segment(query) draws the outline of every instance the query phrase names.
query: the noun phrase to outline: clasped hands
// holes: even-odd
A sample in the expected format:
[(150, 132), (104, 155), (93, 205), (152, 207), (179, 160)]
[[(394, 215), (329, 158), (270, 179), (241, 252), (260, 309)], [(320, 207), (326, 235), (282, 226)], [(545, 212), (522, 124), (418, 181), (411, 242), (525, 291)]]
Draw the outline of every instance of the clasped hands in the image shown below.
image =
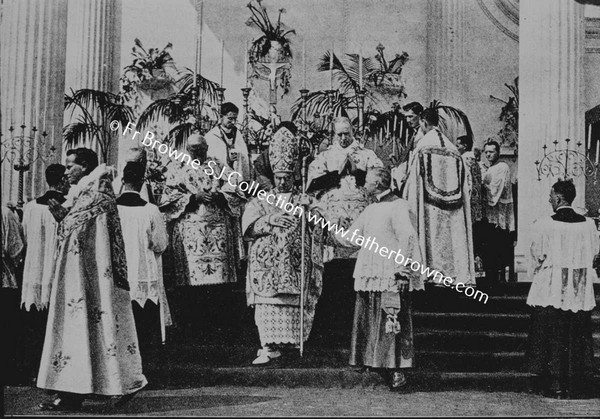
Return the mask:
[(409, 278), (411, 274), (410, 268), (409, 268), (405, 266), (400, 266), (399, 271), (395, 273), (395, 278), (400, 292), (403, 293), (407, 292), (409, 289)]
[(195, 198), (200, 202), (205, 203), (212, 203), (216, 202), (218, 196), (218, 192), (208, 191), (204, 190), (200, 190), (195, 194)]

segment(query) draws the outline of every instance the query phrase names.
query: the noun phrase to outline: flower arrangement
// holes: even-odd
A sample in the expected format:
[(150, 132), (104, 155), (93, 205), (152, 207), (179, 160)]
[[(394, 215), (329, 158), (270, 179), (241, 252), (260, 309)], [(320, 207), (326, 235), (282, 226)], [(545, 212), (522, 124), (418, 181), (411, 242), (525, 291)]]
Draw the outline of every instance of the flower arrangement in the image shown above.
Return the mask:
[(497, 98), (491, 95), (490, 98), (504, 103), (499, 116), (499, 120), (504, 123), (503, 127), (498, 132), (496, 136), (500, 144), (514, 149), (517, 145), (518, 139), (519, 98), (518, 76), (514, 81), (514, 85), (504, 84), (512, 94), (507, 101)]
[(262, 5), (262, 0), (256, 0), (257, 6), (251, 2), (246, 5), (253, 15), (247, 21), (245, 25), (259, 29), (264, 34), (257, 39), (253, 41), (250, 51), (250, 63), (262, 61), (267, 57), (275, 52), (279, 54), (279, 58), (283, 58), (292, 59), (292, 54), (288, 35), (295, 34), (295, 30), (287, 28), (281, 21), (282, 14), (286, 12), (283, 8), (279, 9), (279, 13), (276, 26), (273, 24), (267, 12), (266, 7)]
[(169, 42), (161, 51), (157, 48), (151, 48), (147, 51), (143, 46), (141, 41), (136, 38), (132, 49), (133, 63), (125, 67), (121, 80), (122, 92), (127, 99), (132, 99), (136, 94), (136, 86), (145, 89), (156, 90), (161, 89), (174, 82), (170, 76), (164, 71), (169, 67), (175, 69), (174, 61), (169, 52), (173, 45)]

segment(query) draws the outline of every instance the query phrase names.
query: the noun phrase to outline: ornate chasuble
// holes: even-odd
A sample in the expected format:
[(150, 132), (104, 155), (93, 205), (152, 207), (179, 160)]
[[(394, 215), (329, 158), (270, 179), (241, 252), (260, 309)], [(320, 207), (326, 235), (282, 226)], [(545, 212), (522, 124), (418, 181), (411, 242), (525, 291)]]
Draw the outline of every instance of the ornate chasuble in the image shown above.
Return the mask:
[[(167, 189), (161, 207), (166, 216), (170, 233), (170, 243), (164, 257), (167, 270), (175, 279), (177, 285), (202, 285), (226, 283), (237, 281), (237, 269), (240, 258), (241, 236), (239, 230), (239, 218), (245, 201), (242, 196), (229, 191), (226, 173), (221, 181), (213, 175), (207, 175), (205, 171), (209, 172), (214, 169), (217, 176), (221, 171), (221, 167), (215, 168), (215, 164), (211, 169), (206, 163), (195, 169), (179, 162), (175, 163), (169, 162), (167, 174)], [(217, 202), (208, 204), (196, 202), (195, 195), (201, 190), (222, 193)]]
[(450, 277), (465, 284), (475, 284), (474, 259), (472, 237), (472, 223), (470, 209), (469, 186), (463, 161), (455, 146), (437, 129), (433, 129), (423, 136), (416, 144), (409, 163), (407, 179), (403, 194), (417, 220), (417, 231), (424, 261), (431, 270), (437, 270)]
[[(270, 225), (269, 218), (274, 215), (286, 213), (282, 209), (261, 199), (256, 198), (247, 205), (242, 218), (242, 228), (246, 237), (253, 239), (250, 249), (247, 281), (248, 305), (264, 303), (292, 305), (299, 306), (302, 250), (301, 245), (301, 219), (297, 218), (296, 226), (290, 229), (286, 229)], [(315, 226), (307, 222), (304, 259), (306, 270), (305, 279), (307, 306), (315, 305), (322, 288), (322, 272), (323, 268), (322, 251), (323, 242), (321, 225)], [(294, 205), (299, 205), (299, 195), (290, 193), (280, 195), (285, 198), (285, 202), (290, 202)]]
[(72, 187), (73, 206), (58, 227), (58, 247), (50, 297), (48, 322), (37, 382), (37, 387), (81, 394), (122, 395), (137, 391), (148, 383), (143, 373), (127, 280), (127, 267), (119, 217), (111, 184), (112, 178), (107, 167), (102, 164)]

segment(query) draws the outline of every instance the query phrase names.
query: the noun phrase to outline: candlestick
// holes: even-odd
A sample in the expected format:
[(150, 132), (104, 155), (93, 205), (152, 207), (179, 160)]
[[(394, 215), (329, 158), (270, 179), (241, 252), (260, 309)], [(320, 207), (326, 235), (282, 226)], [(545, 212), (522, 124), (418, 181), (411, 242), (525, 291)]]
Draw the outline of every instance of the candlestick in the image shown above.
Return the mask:
[(221, 64), (220, 83), (221, 88), (223, 86), (223, 82), (224, 64), (224, 44), (225, 44), (224, 40), (222, 40), (221, 49)]
[(360, 50), (359, 55), (359, 89), (362, 90), (363, 88), (363, 65), (362, 54), (362, 50)]
[(334, 49), (334, 44), (332, 41), (332, 47), (330, 55), (330, 90), (333, 90), (333, 77)]
[(307, 75), (306, 68), (307, 70), (306, 63), (306, 40), (303, 40), (302, 58), (303, 62), (303, 84), (302, 88), (303, 90), (306, 89), (306, 73)]

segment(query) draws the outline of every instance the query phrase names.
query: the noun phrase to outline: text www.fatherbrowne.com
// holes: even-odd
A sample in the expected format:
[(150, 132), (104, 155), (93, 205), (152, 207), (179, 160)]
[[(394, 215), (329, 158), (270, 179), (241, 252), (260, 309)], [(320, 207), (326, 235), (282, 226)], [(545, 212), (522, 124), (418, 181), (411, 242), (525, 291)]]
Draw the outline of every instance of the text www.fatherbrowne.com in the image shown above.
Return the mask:
[[(351, 236), (348, 240), (356, 246), (366, 248), (390, 259), (394, 256), (394, 261), (399, 265), (410, 268), (413, 272), (419, 272), (429, 278), (433, 277), (433, 281), (455, 290), (481, 302), (487, 303), (488, 295), (472, 287), (461, 282), (454, 283), (454, 279), (424, 265), (417, 261), (403, 255), (400, 249), (390, 251), (387, 247), (378, 245), (375, 238), (367, 237), (357, 234), (359, 230), (354, 230)], [(304, 216), (304, 207), (293, 204), (272, 193), (259, 189), (259, 184), (253, 180), (250, 184), (243, 179), (241, 174), (230, 170), (226, 178), (230, 186), (237, 188), (248, 196), (255, 197), (275, 206), (292, 215), (300, 217)], [(187, 154), (181, 152), (177, 154), (177, 150), (155, 139), (153, 133), (147, 132), (142, 140), (142, 144), (147, 147), (156, 148), (160, 152), (183, 162), (187, 159), (187, 164), (197, 171), (203, 163), (193, 158)], [(351, 232), (323, 218), (318, 213), (307, 210), (307, 221), (344, 239)], [(222, 169), (220, 174), (216, 175), (217, 162), (209, 161), (203, 169), (207, 175), (222, 179), (225, 173), (225, 168)], [(122, 136), (132, 131), (132, 140), (141, 133), (134, 130), (135, 124), (129, 122), (123, 130)], [(110, 128), (114, 131), (118, 130), (121, 126), (118, 121), (111, 121)], [(235, 184), (235, 176), (242, 180)]]

